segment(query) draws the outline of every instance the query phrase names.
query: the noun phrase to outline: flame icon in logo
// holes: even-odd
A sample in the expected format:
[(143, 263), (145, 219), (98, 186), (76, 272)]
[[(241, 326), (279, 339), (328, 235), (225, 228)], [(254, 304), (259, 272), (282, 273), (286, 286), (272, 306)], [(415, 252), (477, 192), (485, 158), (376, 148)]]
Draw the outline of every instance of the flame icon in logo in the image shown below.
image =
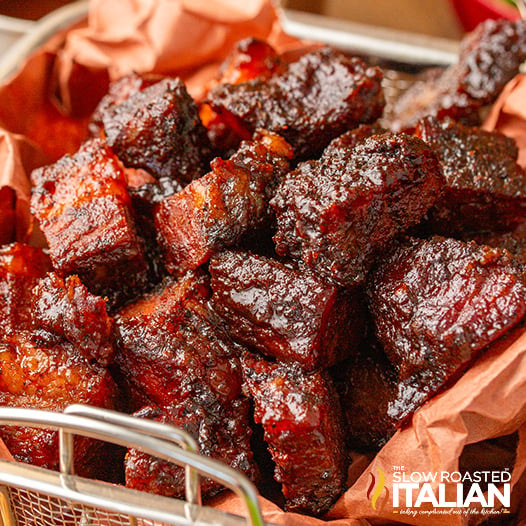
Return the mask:
[(381, 468), (377, 468), (378, 482), (376, 485), (376, 479), (373, 473), (370, 473), (371, 477), (371, 482), (368, 489), (367, 494), (367, 498), (371, 501), (371, 505), (374, 510), (376, 510), (377, 502), (380, 496), (384, 490), (389, 494), (388, 490), (385, 487), (385, 474)]

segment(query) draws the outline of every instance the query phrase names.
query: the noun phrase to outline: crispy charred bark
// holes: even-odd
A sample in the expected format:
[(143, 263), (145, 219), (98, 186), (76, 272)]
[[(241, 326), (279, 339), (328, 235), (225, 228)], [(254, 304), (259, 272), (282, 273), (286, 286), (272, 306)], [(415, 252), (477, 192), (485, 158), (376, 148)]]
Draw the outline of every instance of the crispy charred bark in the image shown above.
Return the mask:
[(101, 99), (91, 116), (89, 127), (89, 131), (93, 137), (97, 137), (104, 138), (104, 119), (108, 119), (112, 117), (116, 107), (122, 103), (131, 96), (162, 80), (161, 76), (148, 74), (140, 74), (132, 72), (110, 83), (107, 93)]
[(131, 203), (122, 166), (108, 147), (101, 140), (95, 139), (85, 143), (74, 156), (65, 156), (55, 164), (35, 170), (32, 175), (34, 187), (31, 201), (32, 211), (37, 218), (49, 244), (49, 250), (53, 266), (62, 277), (76, 273), (92, 293), (108, 297), (112, 306), (134, 296), (147, 286), (147, 265), (141, 241), (136, 232), (131, 211)]
[(185, 184), (205, 173), (210, 156), (210, 146), (206, 132), (201, 122), (196, 104), (187, 92), (184, 83), (179, 79), (166, 78), (152, 85), (137, 90), (102, 115), (105, 137), (110, 146), (125, 166), (146, 170), (156, 178), (167, 177)]
[(490, 230), (499, 231), (511, 230), (526, 217), (526, 173), (517, 163), (518, 149), (514, 140), (496, 131), (486, 131), (476, 127), (467, 127), (448, 119), (440, 123), (435, 118), (426, 118), (418, 124), (415, 133), (434, 148), (439, 158), (445, 178), (445, 183), (443, 195), (430, 212), (428, 226), (435, 234), (464, 237), (471, 233)]
[(344, 441), (343, 422), (338, 397), (331, 380), (326, 373), (306, 373), (296, 368), (271, 363), (246, 353), (242, 358), (246, 392), (253, 398), (255, 407), (254, 415), (255, 421), (263, 426), (264, 436), (275, 463), (275, 479), (281, 483), (287, 510), (316, 515), (321, 515), (328, 510), (344, 490), (348, 462)]
[(211, 285), (213, 292), (211, 300), (214, 309), (224, 321), (227, 332), (236, 341), (282, 361), (295, 363), (307, 371), (325, 368), (341, 360), (356, 350), (365, 332), (365, 316), (359, 294), (355, 291), (346, 291), (325, 283), (308, 271), (304, 272), (288, 267), (277, 261), (245, 252), (226, 251), (214, 256), (210, 261)]
[(310, 268), (336, 283), (349, 286), (362, 283), (377, 254), (386, 249), (394, 238), (421, 220), (440, 195), (443, 178), (437, 157), (431, 148), (419, 139), (402, 134), (385, 133), (368, 138), (353, 148), (332, 148), (330, 154), (322, 156), (321, 160), (302, 163), (284, 179), (271, 203), (276, 212), (278, 229), (274, 238), (277, 254), (303, 261)]
[(519, 67), (526, 58), (526, 23), (522, 21), (486, 20), (462, 41), (458, 63), (441, 72), (435, 71), (427, 80), (417, 83), (401, 96), (387, 116), (388, 127), (394, 131), (411, 131), (422, 117), (432, 115), (441, 120), (447, 116), (472, 125), (480, 122), (479, 111), (482, 106), (492, 103), (497, 97), (505, 84), (519, 72)]
[(368, 66), (358, 58), (349, 58), (329, 47), (305, 54), (300, 60), (289, 65), (285, 71), (268, 79), (259, 78), (239, 84), (222, 84), (211, 90), (207, 101), (215, 112), (243, 137), (247, 137), (260, 127), (282, 135), (292, 146), (296, 158), (303, 159), (316, 155), (336, 136), (362, 123), (374, 122), (381, 115), (384, 105), (380, 70)]
[(211, 172), (187, 186), (180, 192), (164, 200), (160, 204), (155, 220), (166, 258), (165, 265), (170, 272), (177, 273), (196, 268), (207, 261), (215, 252), (238, 243), (248, 231), (267, 225), (270, 219), (268, 203), (281, 179), (288, 169), (291, 153), (289, 145), (280, 137), (272, 133), (262, 131), (256, 135), (253, 141), (243, 142), (237, 152), (227, 162), (218, 158), (213, 161)]
[(379, 135), (389, 131), (385, 129), (377, 123), (371, 124), (363, 124), (353, 129), (346, 132), (332, 140), (329, 144), (323, 151), (322, 160), (330, 160), (331, 158), (340, 156), (343, 157), (351, 150), (366, 139), (374, 135)]

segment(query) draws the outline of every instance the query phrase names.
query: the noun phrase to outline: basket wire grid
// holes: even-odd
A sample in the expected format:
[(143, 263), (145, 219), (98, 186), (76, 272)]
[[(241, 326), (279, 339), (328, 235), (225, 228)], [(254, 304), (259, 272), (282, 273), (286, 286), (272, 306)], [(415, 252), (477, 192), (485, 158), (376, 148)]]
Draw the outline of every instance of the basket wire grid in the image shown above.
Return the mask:
[[(59, 434), (59, 471), (56, 472), (10, 460), (0, 460), (0, 526), (243, 526), (268, 526), (263, 520), (255, 487), (244, 475), (217, 461), (199, 454), (194, 439), (185, 432), (170, 425), (139, 419), (113, 411), (74, 404), (61, 413), (29, 409), (0, 407), (0, 425), (22, 425), (34, 427), (57, 429)], [(185, 467), (185, 500), (158, 496), (107, 483), (75, 476), (73, 460), (74, 453), (73, 440), (75, 434), (127, 447), (134, 447), (152, 455)], [(238, 494), (245, 509), (245, 518), (202, 505), (200, 493), (200, 475), (208, 476)]]

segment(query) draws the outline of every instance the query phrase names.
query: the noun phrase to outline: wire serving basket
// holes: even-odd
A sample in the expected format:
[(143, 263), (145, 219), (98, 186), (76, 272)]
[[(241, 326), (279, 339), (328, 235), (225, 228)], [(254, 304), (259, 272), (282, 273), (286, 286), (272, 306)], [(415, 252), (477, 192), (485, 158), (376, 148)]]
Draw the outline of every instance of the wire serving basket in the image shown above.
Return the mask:
[[(113, 411), (80, 405), (71, 405), (62, 413), (30, 409), (0, 407), (0, 425), (20, 425), (58, 430), (60, 471), (56, 472), (11, 460), (0, 459), (0, 526), (245, 526), (269, 526), (263, 519), (255, 487), (244, 475), (220, 462), (199, 454), (194, 439), (184, 431), (169, 425), (136, 418)], [(74, 435), (80, 435), (126, 447), (133, 447), (155, 456), (185, 467), (185, 500), (158, 496), (99, 481), (82, 478), (74, 474)], [(238, 495), (245, 509), (245, 518), (202, 505), (200, 493), (200, 474), (218, 482)]]

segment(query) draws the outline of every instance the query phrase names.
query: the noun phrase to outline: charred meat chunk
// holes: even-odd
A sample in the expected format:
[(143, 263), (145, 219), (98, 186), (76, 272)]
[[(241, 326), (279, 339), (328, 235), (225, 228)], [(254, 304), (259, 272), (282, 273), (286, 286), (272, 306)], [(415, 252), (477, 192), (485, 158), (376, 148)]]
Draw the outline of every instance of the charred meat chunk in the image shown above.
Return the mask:
[[(117, 407), (117, 389), (109, 372), (97, 364), (89, 364), (77, 350), (76, 346), (64, 340), (53, 343), (42, 340), (36, 335), (23, 330), (0, 343), (0, 405), (7, 406), (42, 409), (53, 411), (63, 411), (69, 404), (80, 403), (111, 409)], [(17, 460), (50, 469), (58, 469), (58, 431), (17, 426), (3, 426), (0, 435), (9, 450)], [(101, 443), (82, 437), (75, 443), (75, 468), (78, 473), (85, 476), (97, 476), (106, 472), (107, 460)]]
[(135, 72), (131, 72), (110, 83), (108, 91), (100, 101), (91, 116), (89, 127), (90, 132), (93, 137), (99, 137), (104, 138), (104, 118), (111, 118), (116, 107), (131, 96), (160, 81), (161, 79), (158, 75), (144, 74), (139, 74)]
[(149, 400), (155, 404), (162, 406), (178, 403), (190, 397), (198, 398), (203, 401), (216, 401), (227, 402), (239, 396), (241, 389), (241, 372), (235, 344), (219, 329), (212, 324), (204, 299), (209, 293), (207, 285), (202, 278), (192, 275), (175, 282), (163, 283), (159, 289), (140, 298), (120, 311), (116, 317), (117, 337), (116, 362), (140, 401)]
[(526, 173), (517, 163), (518, 150), (514, 140), (496, 131), (486, 131), (476, 127), (468, 127), (448, 119), (440, 122), (433, 118), (426, 118), (418, 124), (415, 133), (436, 150), (445, 178), (445, 183), (443, 195), (430, 212), (429, 225), (434, 234), (465, 237), (466, 233), (490, 230), (511, 230), (526, 216)]
[(265, 439), (275, 463), (275, 479), (281, 483), (287, 510), (315, 515), (321, 515), (328, 510), (344, 490), (347, 472), (347, 456), (344, 441), (343, 422), (337, 393), (329, 376), (324, 372), (307, 373), (296, 368), (272, 363), (247, 353), (241, 357), (245, 382), (244, 388), (254, 401), (254, 420), (263, 426)]
[[(255, 38), (247, 38), (238, 42), (234, 48), (221, 65), (217, 78), (211, 85), (215, 86), (219, 84), (238, 84), (258, 78), (265, 79), (280, 71), (284, 66), (276, 50), (265, 41)], [(199, 111), (202, 122), (207, 129), (209, 139), (217, 155), (223, 157), (223, 155), (236, 149), (241, 141), (246, 134), (246, 130), (239, 130), (231, 126), (235, 123), (226, 121), (222, 116), (218, 114), (205, 102), (200, 105)]]
[(525, 297), (526, 287), (523, 267), (512, 259), (508, 251), (436, 236), (430, 240), (409, 239), (383, 259), (370, 278), (368, 286), (369, 305), (374, 318), (376, 334), (391, 361), (398, 370), (399, 380), (408, 390), (415, 389), (432, 396), (450, 380), (455, 379), (464, 368), (475, 359), (486, 346), (498, 338), (522, 319), (526, 309)]
[(131, 212), (131, 203), (122, 166), (106, 144), (100, 139), (87, 141), (74, 156), (65, 156), (56, 163), (36, 170), (31, 174), (34, 186), (31, 202), (32, 211), (37, 218), (49, 244), (49, 251), (54, 267), (61, 276), (76, 274), (92, 293), (107, 296), (112, 305), (135, 294), (147, 285), (147, 266), (141, 241), (136, 232)]
[(429, 115), (435, 116), (440, 120), (447, 116), (467, 123), (476, 124), (480, 121), (478, 114), (481, 107), (493, 102), (507, 82), (519, 72), (519, 67), (526, 58), (526, 21), (512, 21), (502, 20), (487, 20), (479, 25), (475, 30), (464, 38), (460, 50), (458, 62), (441, 73), (431, 74), (427, 80), (418, 82), (401, 96), (387, 116), (388, 127), (394, 131), (412, 130), (420, 119)]
[(174, 179), (184, 184), (202, 175), (206, 170), (207, 163), (210, 157), (210, 147), (206, 132), (199, 117), (197, 105), (187, 92), (184, 83), (179, 79), (166, 78), (131, 95), (102, 116), (106, 141), (126, 167), (144, 169), (156, 178), (167, 177)]
[(300, 260), (324, 277), (342, 285), (353, 285), (362, 283), (377, 254), (388, 246), (395, 237), (420, 221), (439, 196), (443, 180), (438, 159), (431, 147), (415, 137), (387, 133), (367, 138), (353, 149), (343, 148), (337, 153), (335, 147), (330, 155), (322, 156), (321, 160), (302, 163), (284, 179), (271, 203), (276, 212), (278, 228), (274, 239), (277, 254)]
[(364, 450), (378, 449), (384, 445), (404, 422), (410, 416), (429, 398), (426, 392), (421, 393), (416, 389), (411, 390), (403, 383), (399, 382), (397, 370), (389, 360), (377, 342), (369, 342), (359, 353), (333, 368), (332, 373), (339, 394), (346, 423), (346, 443), (351, 450)]
[[(135, 417), (151, 419), (175, 426), (186, 431), (197, 441), (200, 454), (219, 460), (245, 474), (253, 481), (257, 478), (257, 470), (250, 447), (251, 429), (249, 423), (250, 408), (247, 398), (239, 397), (225, 404), (218, 404), (208, 407), (190, 399), (179, 404), (167, 407), (147, 406), (134, 413)], [(185, 498), (185, 473), (184, 468), (132, 448), (128, 452), (125, 462), (125, 471), (126, 485), (134, 489), (171, 497)], [(208, 478), (201, 478), (201, 489), (203, 497), (210, 497), (225, 489), (222, 485)]]
[(112, 361), (114, 348), (113, 343), (113, 323), (106, 310), (106, 302), (103, 298), (91, 294), (81, 282), (77, 276), (70, 276), (65, 279), (60, 278), (56, 273), (49, 273), (46, 277), (40, 280), (33, 292), (33, 302), (32, 311), (34, 328), (43, 330), (60, 337), (72, 344), (89, 362), (95, 361), (101, 365), (107, 365)]
[(243, 252), (225, 251), (214, 256), (210, 261), (211, 285), (213, 292), (211, 300), (214, 309), (224, 321), (230, 336), (246, 346), (285, 362), (292, 362), (309, 371), (330, 366), (344, 358), (355, 350), (362, 339), (365, 331), (364, 315), (358, 294), (326, 284), (310, 272), (301, 272), (272, 259)]
[(264, 226), (269, 222), (269, 210), (268, 203), (277, 185), (288, 170), (291, 153), (289, 145), (278, 135), (262, 131), (256, 135), (252, 141), (243, 142), (235, 154), (225, 161), (217, 157), (212, 163), (212, 171), (188, 185), (180, 192), (162, 201), (159, 205), (155, 220), (165, 255), (165, 263), (168, 271), (174, 273), (196, 268), (207, 261), (211, 255), (223, 248), (235, 245), (249, 230)]
[(255, 79), (239, 84), (222, 84), (210, 90), (207, 101), (213, 109), (236, 130), (246, 130), (245, 137), (250, 136), (256, 129), (263, 128), (280, 134), (292, 145), (296, 158), (308, 158), (321, 151), (333, 138), (362, 123), (374, 122), (383, 112), (384, 100), (381, 85), (382, 76), (379, 69), (368, 66), (358, 58), (349, 58), (329, 47), (305, 54), (299, 61), (290, 64), (284, 72), (273, 76), (269, 79)]
[(33, 302), (32, 289), (45, 274), (52, 270), (51, 261), (42, 249), (16, 242), (11, 244), (0, 247), (0, 315), (2, 319), (2, 324), (0, 330), (0, 342), (7, 335), (15, 331), (32, 328), (32, 310)]

